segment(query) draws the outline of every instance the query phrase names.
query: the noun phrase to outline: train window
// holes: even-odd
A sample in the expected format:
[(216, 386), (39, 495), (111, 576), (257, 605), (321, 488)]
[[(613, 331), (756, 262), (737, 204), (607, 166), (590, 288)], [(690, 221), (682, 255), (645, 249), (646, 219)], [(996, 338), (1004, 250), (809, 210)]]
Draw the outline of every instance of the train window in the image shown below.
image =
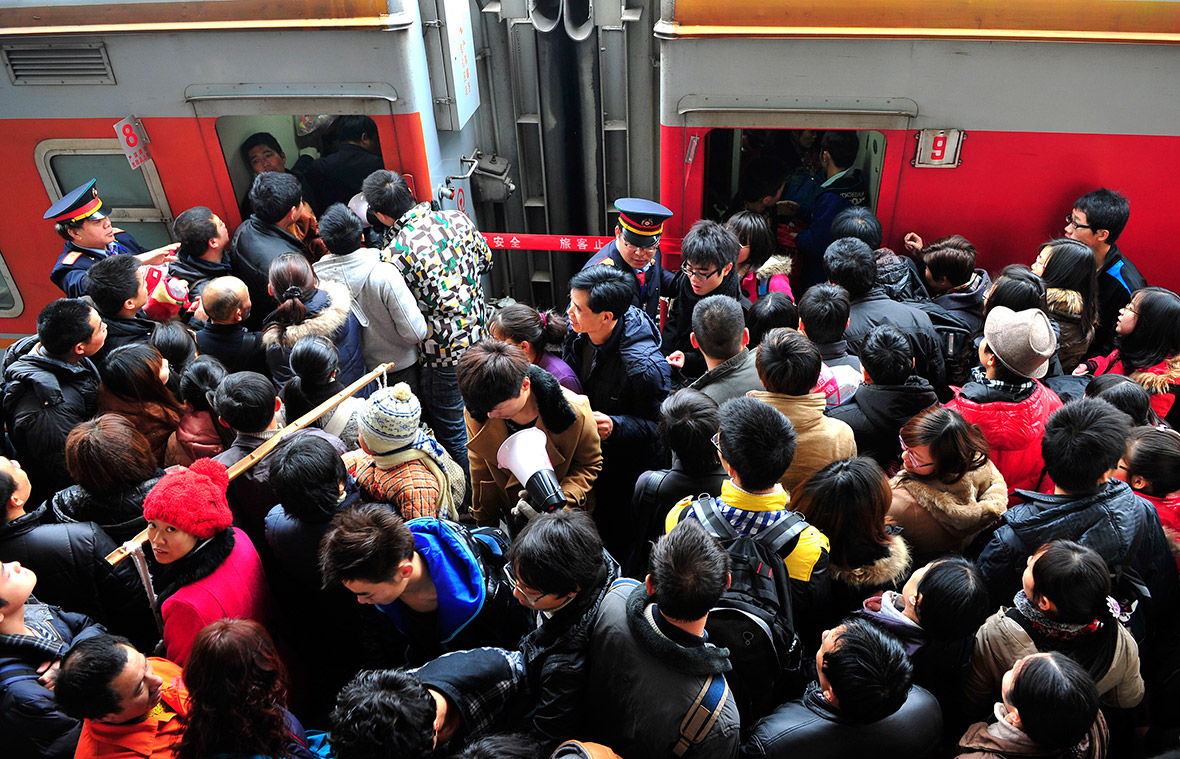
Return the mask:
[[(707, 134), (705, 144), (705, 186), (702, 215), (707, 218), (721, 219), (744, 207), (743, 194), (757, 191), (753, 186), (781, 177), (786, 179), (781, 198), (806, 205), (814, 202), (827, 178), (820, 160), (820, 143), (825, 130), (797, 129), (714, 129)], [(886, 144), (882, 132), (863, 130), (857, 132), (859, 148), (852, 166), (861, 172), (869, 194), (869, 207), (876, 208)]]
[(293, 115), (260, 115), (240, 116), (230, 115), (217, 118), (215, 127), (234, 191), (245, 216), (246, 199), (255, 175), (239, 149), (248, 137), (259, 132), (268, 133), (276, 139), (285, 158), (285, 168), (291, 168), (299, 157), (300, 151), (305, 145), (305, 139), (297, 134), (298, 117)]
[(47, 191), (54, 202), (70, 190), (93, 178), (97, 178), (99, 191), (113, 224), (129, 232), (140, 244), (149, 249), (165, 245), (172, 241), (170, 228), (172, 217), (159, 176), (150, 160), (137, 169), (131, 170), (117, 139), (55, 139), (39, 142), (36, 151), (37, 164)]
[(23, 311), (23, 300), (20, 295), (13, 277), (2, 254), (0, 254), (0, 317), (16, 317)]

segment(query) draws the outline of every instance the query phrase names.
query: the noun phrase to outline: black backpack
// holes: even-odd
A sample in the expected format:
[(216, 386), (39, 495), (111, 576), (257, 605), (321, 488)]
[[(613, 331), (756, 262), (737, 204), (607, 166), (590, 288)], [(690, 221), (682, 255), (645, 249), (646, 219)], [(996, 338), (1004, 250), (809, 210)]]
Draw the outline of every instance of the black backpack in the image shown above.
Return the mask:
[(799, 537), (808, 525), (801, 513), (789, 512), (776, 523), (753, 536), (739, 535), (719, 510), (712, 496), (701, 494), (691, 505), (692, 514), (728, 551), (732, 562), (730, 587), (709, 614), (706, 629), (711, 643), (728, 649), (733, 670), (726, 675), (745, 724), (750, 724), (769, 713), (782, 702), (780, 691), (788, 680), (787, 676), (798, 671), (801, 659), (801, 645), (795, 629), (790, 581), (784, 560), (796, 547)]

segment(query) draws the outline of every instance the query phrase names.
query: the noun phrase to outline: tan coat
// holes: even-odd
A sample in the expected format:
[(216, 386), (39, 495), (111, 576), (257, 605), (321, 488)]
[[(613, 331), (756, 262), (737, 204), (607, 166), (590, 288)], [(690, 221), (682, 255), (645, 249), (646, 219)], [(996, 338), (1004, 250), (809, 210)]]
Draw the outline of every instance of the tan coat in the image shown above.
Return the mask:
[(97, 406), (99, 414), (113, 413), (123, 417), (139, 431), (147, 440), (155, 456), (157, 465), (164, 466), (169, 437), (178, 430), (182, 413), (169, 408), (160, 402), (139, 402), (127, 400), (111, 392), (104, 386), (99, 387)]
[(793, 461), (779, 482), (789, 492), (797, 485), (830, 463), (858, 455), (853, 431), (845, 422), (825, 416), (826, 399), (823, 393), (813, 393), (802, 396), (791, 396), (762, 391), (750, 391), (747, 395), (771, 406), (788, 417), (794, 426), (797, 437), (797, 447)]
[[(1009, 607), (1002, 607), (987, 620), (977, 633), (971, 666), (964, 688), (968, 702), (978, 708), (985, 709), (1001, 698), (1001, 678), (1019, 658), (1038, 652), (1033, 641), (1019, 624), (1006, 616)], [(1144, 684), (1141, 676), (1137, 643), (1125, 627), (1111, 619), (1103, 623), (1118, 625), (1118, 637), (1110, 669), (1096, 684), (1103, 703), (1118, 708), (1130, 708), (1138, 705), (1144, 696)]]
[(949, 484), (933, 479), (920, 479), (903, 470), (891, 480), (893, 499), (886, 520), (903, 528), (902, 536), (912, 546), (915, 566), (923, 565), (933, 558), (949, 553), (962, 552), (983, 529), (994, 524), (1007, 509), (1007, 486), (1001, 474), (992, 462), (988, 461), (984, 466), (968, 472), (957, 482)]
[[(591, 490), (602, 467), (601, 443), (588, 398), (564, 388), (559, 388), (577, 416), (576, 421), (560, 433), (549, 433), (542, 417), (537, 420), (536, 427), (547, 434), (546, 448), (563, 491), (567, 498), (567, 506), (592, 511), (594, 505)], [(496, 525), (517, 502), (519, 491), (524, 487), (510, 471), (499, 468), (496, 463), (498, 450), (509, 434), (504, 420), (490, 418), (482, 424), (465, 411), (466, 427), (469, 441), (467, 445), (473, 490), (472, 514), (480, 525)]]

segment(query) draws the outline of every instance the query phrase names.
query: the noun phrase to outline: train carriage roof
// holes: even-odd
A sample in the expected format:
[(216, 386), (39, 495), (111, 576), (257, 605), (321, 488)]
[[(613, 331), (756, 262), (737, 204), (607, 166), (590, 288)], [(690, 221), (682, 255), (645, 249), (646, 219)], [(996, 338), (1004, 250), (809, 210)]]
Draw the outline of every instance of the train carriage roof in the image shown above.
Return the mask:
[(719, 37), (806, 37), (937, 38), (1110, 42), (1180, 43), (1180, 0), (936, 0), (745, 0), (733, 3), (719, 3), (714, 0), (662, 0), (662, 17), (656, 28), (656, 35), (665, 38)]

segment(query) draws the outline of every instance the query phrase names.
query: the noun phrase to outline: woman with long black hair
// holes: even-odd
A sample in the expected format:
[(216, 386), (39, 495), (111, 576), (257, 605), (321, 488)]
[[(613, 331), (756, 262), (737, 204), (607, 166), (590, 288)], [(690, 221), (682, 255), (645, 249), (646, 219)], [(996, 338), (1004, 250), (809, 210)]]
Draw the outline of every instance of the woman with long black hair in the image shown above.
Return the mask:
[(1060, 328), (1058, 355), (1063, 372), (1071, 372), (1085, 356), (1094, 335), (1098, 316), (1097, 264), (1092, 249), (1078, 241), (1062, 238), (1044, 243), (1031, 270), (1043, 279), (1046, 289), (1046, 300), (1050, 315)]

